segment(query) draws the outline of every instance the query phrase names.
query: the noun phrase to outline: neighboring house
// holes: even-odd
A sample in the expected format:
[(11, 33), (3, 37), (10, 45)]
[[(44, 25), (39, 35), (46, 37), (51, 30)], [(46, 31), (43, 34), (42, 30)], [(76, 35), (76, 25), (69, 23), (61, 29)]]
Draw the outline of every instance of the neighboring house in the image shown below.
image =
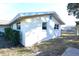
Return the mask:
[(0, 20), (0, 32), (4, 32), (4, 29), (10, 26), (8, 24), (9, 22), (5, 20)]
[(76, 31), (76, 27), (74, 26), (64, 26), (66, 27), (62, 27), (62, 32), (65, 33), (74, 33), (75, 35)]
[(79, 21), (76, 21), (76, 34), (79, 35)]
[(61, 36), (61, 25), (63, 25), (64, 24), (56, 13), (57, 12), (30, 12), (28, 13), (20, 13), (17, 15), (15, 16), (17, 17), (14, 17), (12, 22), (9, 24), (8, 24), (11, 28), (15, 30), (20, 31), (20, 33), (21, 37), (20, 35), (21, 41), (19, 42), (22, 42), (20, 43), (26, 47), (31, 46), (36, 43), (40, 42), (44, 40), (47, 40)]

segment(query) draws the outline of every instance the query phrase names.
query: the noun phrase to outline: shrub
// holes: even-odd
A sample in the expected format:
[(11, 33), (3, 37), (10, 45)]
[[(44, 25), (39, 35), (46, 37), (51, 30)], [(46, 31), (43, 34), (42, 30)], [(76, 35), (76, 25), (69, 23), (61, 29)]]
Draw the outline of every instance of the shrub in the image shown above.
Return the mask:
[(20, 37), (19, 31), (14, 30), (10, 28), (5, 28), (5, 38), (10, 41), (11, 41), (13, 45), (17, 45), (19, 43)]
[(12, 35), (12, 29), (10, 28), (5, 28), (5, 38), (8, 40), (10, 40)]

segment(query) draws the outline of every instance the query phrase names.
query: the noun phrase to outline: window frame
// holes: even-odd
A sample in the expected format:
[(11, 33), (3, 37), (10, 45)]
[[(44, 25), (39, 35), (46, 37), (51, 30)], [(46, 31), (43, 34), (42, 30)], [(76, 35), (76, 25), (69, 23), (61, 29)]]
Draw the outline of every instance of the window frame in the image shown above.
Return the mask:
[(52, 15), (49, 15), (49, 19), (52, 19)]
[(54, 27), (54, 29), (59, 29), (59, 24), (55, 24)]
[(47, 29), (47, 22), (43, 22), (42, 25), (42, 29), (45, 30)]
[(17, 29), (20, 30), (21, 29), (20, 24), (22, 22), (17, 22), (16, 25), (17, 25)]

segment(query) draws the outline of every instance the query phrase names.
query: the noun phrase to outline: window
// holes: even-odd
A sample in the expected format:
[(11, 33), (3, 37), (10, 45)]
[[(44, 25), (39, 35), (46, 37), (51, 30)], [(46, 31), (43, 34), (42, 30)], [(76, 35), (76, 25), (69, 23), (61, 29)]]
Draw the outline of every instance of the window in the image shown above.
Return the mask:
[(45, 30), (47, 29), (47, 22), (43, 22), (42, 25), (42, 29)]
[(59, 29), (59, 25), (57, 24), (55, 24), (54, 29)]
[(17, 22), (17, 29), (20, 29), (20, 22)]
[(49, 19), (52, 19), (52, 15), (51, 16), (50, 14)]

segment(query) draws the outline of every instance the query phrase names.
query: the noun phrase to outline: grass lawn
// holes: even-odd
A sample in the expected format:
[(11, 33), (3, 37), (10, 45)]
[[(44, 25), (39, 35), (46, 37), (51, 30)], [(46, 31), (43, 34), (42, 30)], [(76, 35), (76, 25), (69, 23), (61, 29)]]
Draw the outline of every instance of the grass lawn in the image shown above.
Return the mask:
[(31, 53), (34, 51), (24, 48), (17, 47), (15, 48), (6, 48), (0, 49), (0, 56), (24, 56), (27, 55), (25, 56), (32, 55)]

